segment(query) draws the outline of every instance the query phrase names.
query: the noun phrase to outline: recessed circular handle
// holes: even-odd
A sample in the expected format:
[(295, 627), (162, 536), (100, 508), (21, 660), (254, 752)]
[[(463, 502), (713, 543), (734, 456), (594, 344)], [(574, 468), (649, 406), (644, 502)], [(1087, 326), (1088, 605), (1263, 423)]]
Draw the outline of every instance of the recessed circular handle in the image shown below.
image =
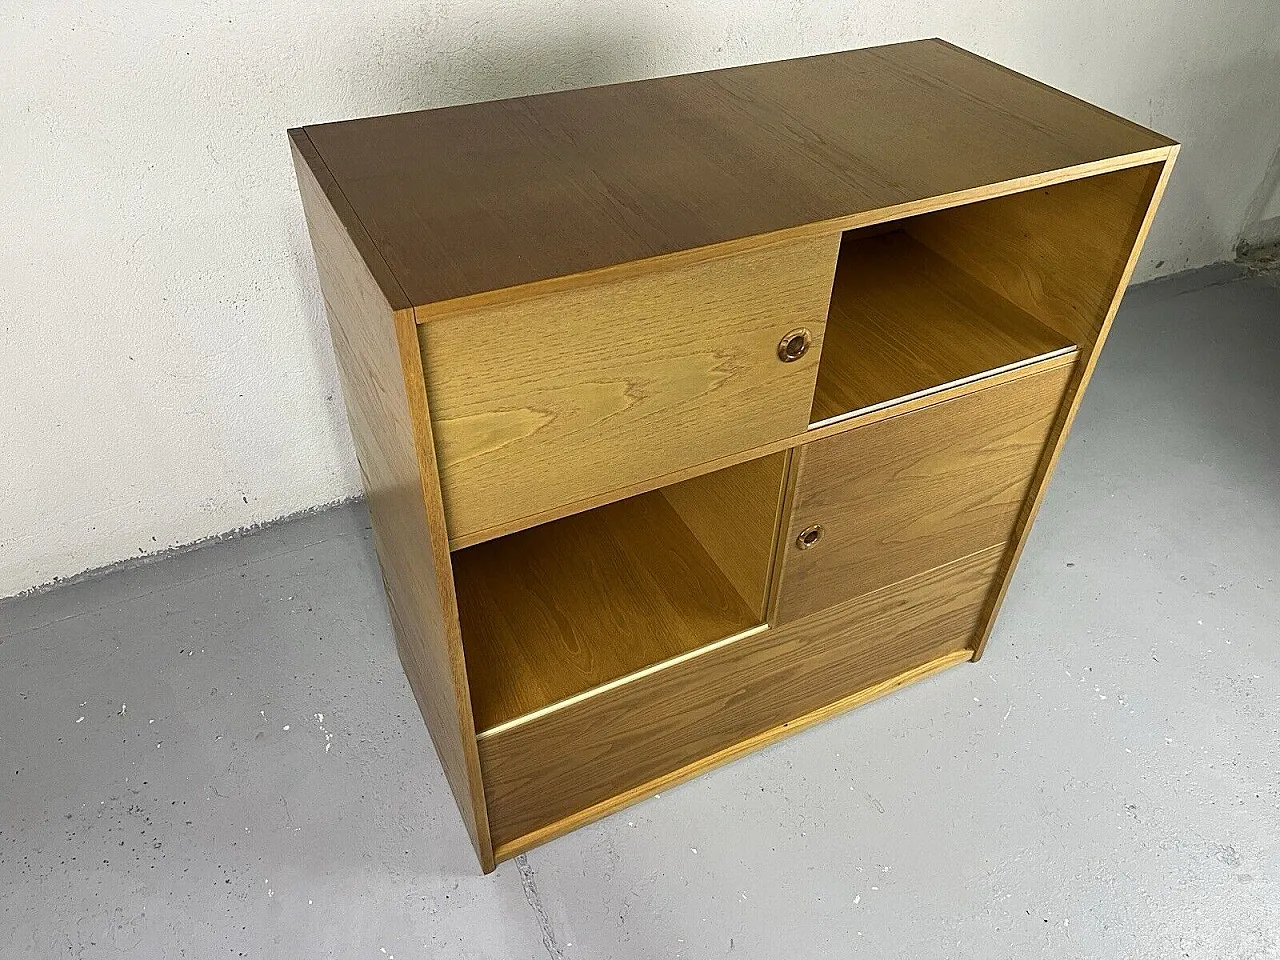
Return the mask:
[(801, 550), (807, 550), (812, 548), (818, 544), (824, 533), (823, 525), (815, 524), (804, 529), (798, 536), (796, 542), (797, 547)]
[(782, 362), (793, 362), (800, 359), (808, 352), (812, 338), (810, 331), (804, 328), (798, 328), (787, 333), (778, 344), (777, 355)]

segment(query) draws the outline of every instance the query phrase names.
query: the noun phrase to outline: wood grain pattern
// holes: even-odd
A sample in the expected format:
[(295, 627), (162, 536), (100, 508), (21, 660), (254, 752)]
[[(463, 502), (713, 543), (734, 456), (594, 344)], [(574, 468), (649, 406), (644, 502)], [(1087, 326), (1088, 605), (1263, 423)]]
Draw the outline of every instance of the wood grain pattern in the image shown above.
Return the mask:
[(663, 488), (659, 491), (758, 618), (763, 621), (781, 513), (782, 485), (785, 477), (787, 452), (780, 452)]
[(367, 242), (358, 245), (320, 186), (325, 170), (303, 133), (290, 137), (298, 180), (325, 301), (337, 363), (362, 476), (399, 655), (483, 869), (492, 871), (494, 864), (483, 797), (467, 679), (454, 596), (447, 538), (435, 469), (435, 457), (412, 312), (391, 308), (366, 264)]
[(1085, 349), (1094, 344), (1109, 313), (1164, 164), (1158, 162), (914, 218), (903, 225), (914, 236), (991, 290)]
[[(1073, 343), (900, 230), (863, 237), (849, 234), (842, 243), (829, 312), (811, 417), (815, 424), (870, 407), (943, 388), (949, 384), (985, 375), (1072, 348)], [(983, 207), (984, 203), (962, 208), (963, 212)]]
[(706, 653), (480, 742), (491, 827), (498, 848), (667, 774), (954, 651), (969, 649), (1001, 551), (995, 549), (964, 559), (784, 628), (775, 628)]
[(562, 835), (750, 753), (898, 690), (972, 658), (972, 650), (961, 648), (900, 673), (884, 681), (863, 688), (850, 695), (790, 721), (782, 723), (615, 795), (560, 819), (495, 848), (495, 859), (505, 861)]
[[(930, 394), (889, 406), (863, 411), (855, 419), (834, 422), (824, 426), (810, 427), (804, 434), (788, 437), (642, 480), (570, 503), (558, 505), (521, 520), (516, 528), (523, 529), (558, 519), (628, 497), (637, 495), (786, 450), (894, 416), (972, 393), (990, 386), (1023, 378), (1029, 371), (1023, 366), (976, 381), (964, 382)], [(466, 536), (450, 538), (450, 547), (456, 551), (512, 532), (511, 528), (504, 526), (475, 532)], [(1074, 353), (1041, 361), (1035, 365), (1037, 370), (1071, 365), (1075, 359)]]
[(710, 72), (307, 127), (307, 132), (413, 305), (425, 305), (784, 230), (828, 223), (839, 229), (880, 210), (879, 219), (906, 214), (910, 205), (928, 202), (1052, 172), (1169, 147), (1171, 140), (935, 39)]
[(454, 553), (454, 572), (477, 727), (481, 732), (636, 671), (760, 624), (760, 613), (747, 605), (661, 494), (655, 491)]
[[(1070, 368), (1056, 368), (805, 445), (799, 454), (799, 470), (783, 557), (776, 624), (800, 619), (832, 605), (1008, 540), (1059, 406)], [(794, 544), (800, 532), (815, 523), (826, 529), (818, 546), (803, 551)]]
[[(751, 253), (499, 307), (460, 313), (419, 327), (449, 529), (455, 538), (468, 538), (480, 531), (519, 529), (540, 512), (694, 464), (803, 432), (807, 423), (839, 238), (831, 236), (765, 247)], [(797, 326), (811, 330), (816, 343), (807, 356), (787, 364), (777, 359), (778, 340)]]
[[(975, 661), (982, 656), (1010, 582), (1067, 436), (1137, 261), (1171, 174), (1178, 153), (1175, 146), (1164, 163), (1154, 168), (1144, 168), (1145, 180), (1140, 183), (1135, 205), (1142, 213), (1133, 213), (1128, 221), (1134, 227), (1128, 255), (1112, 278), (1113, 288), (1096, 333), (1077, 364), (1030, 490), (1018, 517), (1015, 530), (983, 616), (974, 656)], [(1096, 235), (1109, 229), (1081, 219), (1075, 223), (1079, 231)], [(1056, 316), (1080, 316), (1082, 329), (1092, 315), (1086, 311), (1060, 310)], [(1122, 221), (1125, 210), (1109, 210), (1112, 216)], [(1125, 178), (1121, 183), (1130, 189), (1134, 185)], [(1047, 320), (1056, 314), (1045, 311)]]

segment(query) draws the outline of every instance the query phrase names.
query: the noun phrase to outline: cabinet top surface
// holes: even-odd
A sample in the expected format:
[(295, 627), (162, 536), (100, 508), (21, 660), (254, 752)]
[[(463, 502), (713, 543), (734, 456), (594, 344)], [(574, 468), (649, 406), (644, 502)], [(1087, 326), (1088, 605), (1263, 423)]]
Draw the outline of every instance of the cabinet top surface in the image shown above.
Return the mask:
[(883, 210), (1174, 145), (1173, 140), (939, 40), (927, 40), (728, 69), (305, 127), (290, 133), (366, 257), (384, 260), (374, 270), (393, 308), (419, 306), (826, 221), (836, 230)]

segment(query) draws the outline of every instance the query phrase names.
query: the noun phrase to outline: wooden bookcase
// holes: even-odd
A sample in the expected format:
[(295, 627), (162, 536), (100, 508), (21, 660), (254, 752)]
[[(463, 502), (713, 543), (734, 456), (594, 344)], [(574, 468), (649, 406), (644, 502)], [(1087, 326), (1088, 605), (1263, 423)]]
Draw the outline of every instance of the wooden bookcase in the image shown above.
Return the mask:
[(483, 868), (724, 761), (981, 652), (1179, 148), (1173, 141), (941, 41), (931, 40), (734, 69), (294, 129), (290, 138), (402, 661)]

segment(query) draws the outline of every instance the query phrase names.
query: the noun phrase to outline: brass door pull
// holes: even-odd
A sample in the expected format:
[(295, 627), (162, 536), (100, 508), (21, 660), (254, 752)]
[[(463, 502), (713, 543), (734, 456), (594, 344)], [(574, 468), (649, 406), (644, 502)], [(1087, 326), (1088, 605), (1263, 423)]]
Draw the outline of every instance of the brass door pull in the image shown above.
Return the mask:
[(823, 525), (815, 524), (804, 529), (798, 536), (796, 542), (798, 549), (803, 550), (807, 550), (812, 548), (818, 544), (824, 533)]
[(778, 344), (777, 353), (780, 360), (785, 363), (793, 362), (800, 359), (808, 352), (812, 338), (810, 331), (804, 328), (798, 328), (787, 333)]

